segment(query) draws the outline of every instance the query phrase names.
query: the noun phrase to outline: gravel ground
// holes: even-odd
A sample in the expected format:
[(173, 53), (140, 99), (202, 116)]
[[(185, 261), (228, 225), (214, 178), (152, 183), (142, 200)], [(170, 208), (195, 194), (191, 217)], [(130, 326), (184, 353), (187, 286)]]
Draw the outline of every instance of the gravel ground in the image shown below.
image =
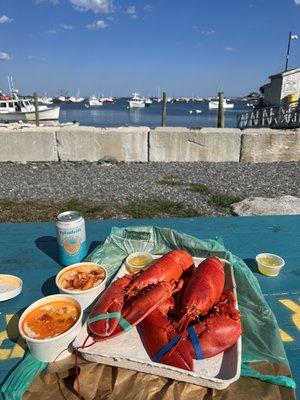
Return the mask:
[[(59, 202), (74, 199), (79, 199), (86, 202), (114, 204), (141, 201), (148, 199), (165, 200), (183, 203), (186, 207), (199, 210), (208, 215), (230, 215), (230, 209), (216, 205), (211, 200), (212, 193), (219, 193), (243, 198), (252, 196), (275, 197), (288, 194), (300, 197), (300, 162), (294, 162), (262, 164), (238, 163), (229, 162), (223, 163), (200, 162), (194, 163), (119, 163), (115, 164), (107, 163), (73, 162), (42, 163), (23, 164), (7, 163), (0, 163), (0, 200), (8, 200), (20, 202), (27, 201), (36, 201)], [(191, 191), (190, 184), (205, 184), (210, 193), (196, 192)]]

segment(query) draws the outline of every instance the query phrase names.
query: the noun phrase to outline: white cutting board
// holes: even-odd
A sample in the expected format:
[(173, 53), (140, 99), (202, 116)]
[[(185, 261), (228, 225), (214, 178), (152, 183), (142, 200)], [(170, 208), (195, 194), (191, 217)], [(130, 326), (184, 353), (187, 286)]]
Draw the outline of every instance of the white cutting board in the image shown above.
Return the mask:
[[(99, 342), (89, 347), (79, 350), (81, 354), (86, 360), (103, 364), (120, 367), (173, 379), (211, 388), (220, 389), (224, 389), (240, 377), (241, 355), (241, 336), (233, 347), (226, 351), (208, 359), (200, 360), (194, 360), (194, 370), (193, 372), (151, 361), (150, 358), (145, 350), (137, 330), (138, 329), (134, 328), (128, 332), (103, 342)], [(235, 282), (232, 267), (226, 260), (223, 260), (225, 272), (225, 290), (232, 289), (236, 296)], [(86, 322), (82, 328), (73, 345), (75, 347), (81, 346), (88, 336)], [(128, 273), (124, 265), (122, 265), (115, 278), (121, 277), (125, 274)], [(194, 258), (195, 265), (198, 266), (203, 258)], [(90, 337), (85, 344), (88, 345), (94, 341)], [(162, 256), (154, 256), (154, 258), (158, 258)]]

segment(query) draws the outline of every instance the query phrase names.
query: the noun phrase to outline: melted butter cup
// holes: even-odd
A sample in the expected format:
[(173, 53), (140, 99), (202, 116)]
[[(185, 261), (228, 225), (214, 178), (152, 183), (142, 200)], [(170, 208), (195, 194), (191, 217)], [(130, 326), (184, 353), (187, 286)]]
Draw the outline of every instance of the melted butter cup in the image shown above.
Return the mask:
[(150, 253), (144, 252), (137, 252), (131, 254), (126, 258), (125, 263), (126, 269), (130, 272), (132, 272), (140, 270), (145, 269), (152, 263), (153, 259), (152, 255)]

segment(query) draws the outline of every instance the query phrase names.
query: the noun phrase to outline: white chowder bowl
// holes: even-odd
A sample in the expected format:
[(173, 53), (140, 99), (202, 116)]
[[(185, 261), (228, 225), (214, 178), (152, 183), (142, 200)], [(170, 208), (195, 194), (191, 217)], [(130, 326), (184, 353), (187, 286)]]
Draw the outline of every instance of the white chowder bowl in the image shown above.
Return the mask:
[[(81, 329), (83, 312), (79, 302), (71, 296), (65, 295), (58, 294), (47, 296), (35, 302), (26, 309), (21, 316), (18, 326), (20, 334), (26, 342), (32, 356), (38, 360), (45, 362), (51, 362), (58, 361), (65, 358), (70, 355), (73, 351), (72, 343)], [(55, 301), (66, 301), (74, 304), (80, 311), (79, 317), (75, 324), (67, 331), (57, 336), (46, 339), (38, 339), (32, 338), (26, 335), (22, 327), (24, 319), (30, 312), (39, 307)]]
[[(56, 285), (58, 288), (60, 293), (71, 295), (75, 299), (79, 302), (84, 311), (100, 294), (105, 288), (106, 283), (107, 279), (107, 273), (106, 269), (102, 266), (98, 264), (90, 262), (83, 262), (81, 263), (76, 263), (62, 269), (57, 275), (55, 281)], [(83, 266), (83, 265), (92, 266), (96, 266), (104, 271), (105, 276), (102, 282), (91, 288), (86, 290), (72, 290), (64, 288), (59, 283), (61, 275), (67, 271), (76, 267)]]

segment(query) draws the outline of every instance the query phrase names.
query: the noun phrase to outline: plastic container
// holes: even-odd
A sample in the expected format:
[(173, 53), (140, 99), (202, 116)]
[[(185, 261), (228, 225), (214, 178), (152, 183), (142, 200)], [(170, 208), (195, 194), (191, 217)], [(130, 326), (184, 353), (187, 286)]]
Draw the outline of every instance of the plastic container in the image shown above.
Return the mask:
[(285, 265), (285, 261), (280, 257), (277, 255), (269, 253), (261, 253), (256, 256), (256, 259), (258, 267), (259, 273), (260, 271), (263, 275), (270, 276), (277, 276), (280, 272), (281, 268)]
[[(106, 283), (107, 279), (107, 272), (104, 267), (98, 264), (89, 262), (84, 262), (82, 263), (77, 263), (64, 268), (57, 274), (55, 281), (60, 293), (70, 295), (77, 300), (80, 304), (83, 310), (85, 310), (99, 295), (105, 288)], [(86, 267), (95, 266), (102, 269), (105, 273), (105, 277), (102, 282), (95, 286), (90, 289), (84, 290), (78, 290), (74, 289), (72, 290), (64, 288), (59, 283), (61, 275), (65, 272), (76, 267), (84, 266), (88, 266)]]
[(151, 254), (147, 252), (136, 252), (131, 254), (126, 258), (125, 263), (126, 269), (130, 272), (136, 272), (143, 269), (147, 268), (152, 262), (153, 258)]
[[(168, 365), (153, 362), (150, 358), (145, 350), (139, 334), (135, 326), (130, 331), (106, 341), (94, 342), (87, 329), (86, 322), (75, 340), (74, 345), (79, 347), (79, 351), (84, 358), (89, 361), (133, 370), (156, 375), (163, 377), (191, 383), (198, 385), (221, 390), (226, 388), (233, 382), (239, 379), (241, 370), (241, 351), (242, 343), (241, 336), (238, 340), (231, 348), (215, 356), (201, 360), (194, 360), (194, 371), (188, 371)], [(225, 278), (224, 290), (233, 290), (236, 296), (236, 285), (232, 266), (226, 260), (220, 259), (224, 262)], [(123, 264), (114, 279), (122, 277), (126, 274), (127, 267)], [(193, 257), (196, 267), (204, 259), (202, 258)], [(153, 254), (153, 259), (159, 259), (161, 255), (157, 256)], [(80, 348), (84, 342), (86, 347)]]
[[(21, 335), (25, 340), (32, 356), (38, 360), (45, 362), (54, 362), (65, 358), (70, 355), (73, 351), (72, 343), (81, 329), (83, 312), (79, 302), (71, 296), (67, 295), (56, 294), (56, 295), (47, 296), (35, 302), (24, 311), (19, 321), (18, 329)], [(80, 314), (76, 323), (67, 331), (55, 337), (47, 339), (35, 339), (27, 336), (22, 329), (23, 321), (28, 314), (35, 309), (45, 304), (53, 302), (54, 301), (64, 301), (71, 302), (79, 308)]]
[(11, 275), (7, 274), (0, 274), (0, 301), (3, 301), (8, 300), (17, 296), (22, 291), (22, 287), (23, 283), (21, 279), (16, 276)]

